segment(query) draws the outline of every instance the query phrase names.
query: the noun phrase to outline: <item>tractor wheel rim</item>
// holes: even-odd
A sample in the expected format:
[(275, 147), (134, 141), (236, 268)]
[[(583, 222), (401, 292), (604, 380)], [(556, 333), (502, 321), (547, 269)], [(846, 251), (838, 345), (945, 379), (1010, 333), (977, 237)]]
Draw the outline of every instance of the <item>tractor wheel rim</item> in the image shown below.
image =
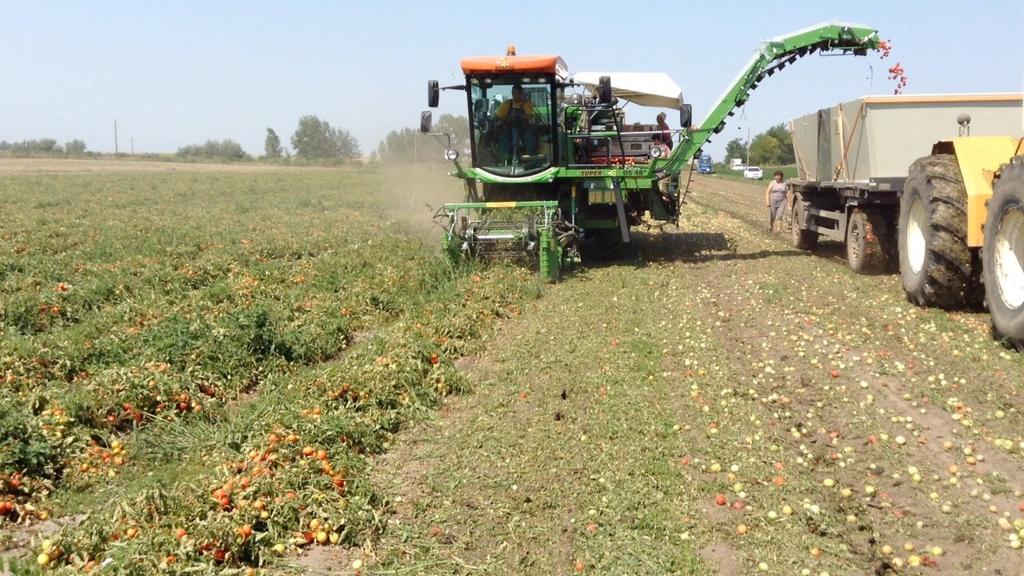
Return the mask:
[(926, 250), (926, 240), (924, 231), (926, 226), (924, 205), (919, 196), (915, 197), (912, 201), (909, 213), (905, 247), (910, 267), (915, 274), (920, 272), (924, 265)]
[(1024, 209), (1020, 206), (1014, 206), (1005, 212), (1000, 219), (995, 236), (994, 247), (994, 275), (999, 294), (1005, 306), (1012, 310), (1019, 308), (1024, 302)]

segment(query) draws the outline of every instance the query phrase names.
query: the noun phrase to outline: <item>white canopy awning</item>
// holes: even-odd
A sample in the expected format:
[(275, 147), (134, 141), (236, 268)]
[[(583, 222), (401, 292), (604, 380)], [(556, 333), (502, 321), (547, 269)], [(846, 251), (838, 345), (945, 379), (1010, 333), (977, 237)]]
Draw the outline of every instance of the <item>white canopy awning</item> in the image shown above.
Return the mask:
[(613, 96), (643, 106), (669, 108), (678, 109), (683, 101), (680, 87), (666, 73), (590, 72), (579, 72), (574, 75), (575, 82), (595, 92), (600, 76), (610, 76)]

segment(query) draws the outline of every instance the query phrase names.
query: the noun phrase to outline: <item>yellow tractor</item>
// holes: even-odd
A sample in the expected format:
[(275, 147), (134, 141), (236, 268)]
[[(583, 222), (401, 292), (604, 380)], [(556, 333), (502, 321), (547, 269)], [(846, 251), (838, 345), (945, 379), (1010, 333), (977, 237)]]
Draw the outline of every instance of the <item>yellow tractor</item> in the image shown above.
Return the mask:
[(911, 301), (921, 305), (950, 309), (988, 305), (994, 336), (1024, 351), (1024, 139), (1011, 136), (969, 136), (970, 117), (964, 115), (957, 120), (961, 127), (961, 137), (935, 143), (931, 155), (916, 160), (910, 167), (899, 203), (899, 264), (904, 290)]

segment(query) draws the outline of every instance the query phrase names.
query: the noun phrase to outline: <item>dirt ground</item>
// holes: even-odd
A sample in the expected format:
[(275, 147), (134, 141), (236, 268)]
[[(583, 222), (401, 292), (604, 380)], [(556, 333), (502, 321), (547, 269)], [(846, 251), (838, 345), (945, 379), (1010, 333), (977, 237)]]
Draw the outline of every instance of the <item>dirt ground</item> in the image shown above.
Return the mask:
[(476, 392), (452, 400), (434, 423), (405, 432), (397, 449), (379, 460), (376, 474), (391, 490), (394, 515), (382, 542), (365, 552), (369, 573), (610, 574), (1018, 574), (1021, 557), (1017, 532), (1023, 526), (1020, 384), (1024, 381), (1024, 360), (990, 339), (985, 314), (923, 310), (906, 303), (896, 275), (857, 276), (846, 268), (841, 245), (824, 243), (815, 255), (792, 249), (786, 236), (766, 233), (760, 186), (707, 177), (696, 179), (680, 230), (641, 236), (622, 260), (587, 265), (553, 288), (488, 342), (487, 351), (465, 363)]

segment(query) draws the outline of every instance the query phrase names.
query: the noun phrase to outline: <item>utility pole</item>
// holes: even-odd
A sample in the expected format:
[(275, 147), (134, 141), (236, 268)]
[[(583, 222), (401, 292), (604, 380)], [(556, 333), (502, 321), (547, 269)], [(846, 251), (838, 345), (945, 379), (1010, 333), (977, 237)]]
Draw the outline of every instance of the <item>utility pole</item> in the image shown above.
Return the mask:
[(131, 137), (130, 142), (131, 140), (131, 154), (133, 155), (135, 154), (134, 145), (134, 137)]
[(746, 158), (745, 165), (749, 167), (750, 145), (751, 145), (750, 134), (751, 128), (748, 123), (747, 143), (746, 148)]
[(115, 118), (114, 123), (114, 127), (115, 149), (115, 155), (119, 154), (118, 141), (118, 134), (117, 121)]

